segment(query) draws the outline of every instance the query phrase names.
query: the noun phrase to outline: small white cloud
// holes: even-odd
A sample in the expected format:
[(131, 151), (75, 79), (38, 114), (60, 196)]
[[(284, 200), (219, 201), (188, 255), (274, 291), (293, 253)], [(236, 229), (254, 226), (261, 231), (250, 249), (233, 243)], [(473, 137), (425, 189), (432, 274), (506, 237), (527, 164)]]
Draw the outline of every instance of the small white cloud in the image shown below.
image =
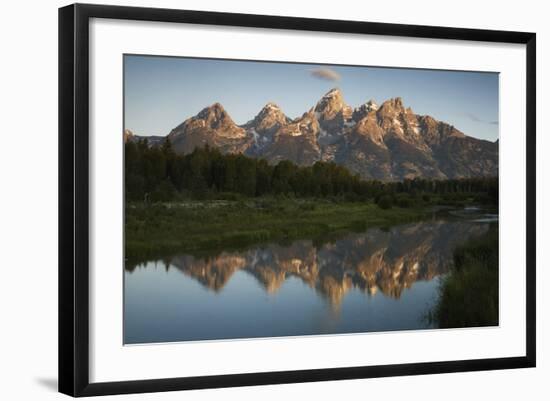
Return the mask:
[(466, 113), (466, 116), (470, 119), (475, 122), (487, 124), (492, 125), (497, 125), (500, 123), (497, 121), (490, 121), (484, 120), (475, 115), (471, 113)]
[(329, 81), (338, 81), (342, 78), (341, 77), (337, 72), (329, 68), (318, 68), (310, 70), (311, 75), (317, 78)]

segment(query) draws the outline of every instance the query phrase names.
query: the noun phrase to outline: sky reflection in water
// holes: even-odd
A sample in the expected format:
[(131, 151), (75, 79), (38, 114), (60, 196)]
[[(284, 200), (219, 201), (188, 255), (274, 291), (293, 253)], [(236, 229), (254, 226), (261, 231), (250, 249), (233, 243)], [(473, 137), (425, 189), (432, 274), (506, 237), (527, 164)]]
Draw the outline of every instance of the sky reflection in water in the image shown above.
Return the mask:
[(243, 251), (222, 251), (215, 256), (201, 257), (185, 254), (137, 265), (127, 265), (125, 271), (124, 324), (125, 344), (182, 341), (346, 333), (430, 328), (431, 324), (424, 317), (436, 298), (439, 280), (451, 267), (453, 250), (460, 243), (487, 230), (488, 224), (478, 221), (451, 221), (437, 220), (397, 226), (387, 230), (375, 228), (362, 233), (349, 234), (332, 242), (318, 243), (308, 240), (295, 241), (288, 245), (272, 244), (253, 247)]

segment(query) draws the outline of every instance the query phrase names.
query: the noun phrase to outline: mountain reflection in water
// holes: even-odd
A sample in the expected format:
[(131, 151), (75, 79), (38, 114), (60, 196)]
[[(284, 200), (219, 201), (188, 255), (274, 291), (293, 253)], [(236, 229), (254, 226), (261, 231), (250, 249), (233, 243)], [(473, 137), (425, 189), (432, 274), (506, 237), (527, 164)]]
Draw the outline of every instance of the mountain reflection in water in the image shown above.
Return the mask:
[[(399, 226), (386, 230), (375, 228), (362, 233), (352, 233), (334, 241), (319, 244), (309, 240), (296, 241), (289, 245), (270, 244), (243, 251), (225, 251), (213, 256), (198, 257), (186, 254), (172, 257), (164, 261), (167, 269), (177, 269), (215, 293), (222, 291), (237, 271), (243, 271), (253, 276), (269, 294), (277, 293), (285, 281), (293, 277), (299, 279), (336, 308), (350, 290), (357, 289), (369, 295), (374, 295), (379, 291), (388, 297), (399, 299), (403, 292), (419, 280), (428, 281), (449, 271), (452, 263), (452, 252), (458, 244), (471, 237), (483, 234), (487, 229), (487, 224), (473, 224), (467, 221), (433, 221)], [(126, 266), (127, 271), (132, 272), (137, 266)]]

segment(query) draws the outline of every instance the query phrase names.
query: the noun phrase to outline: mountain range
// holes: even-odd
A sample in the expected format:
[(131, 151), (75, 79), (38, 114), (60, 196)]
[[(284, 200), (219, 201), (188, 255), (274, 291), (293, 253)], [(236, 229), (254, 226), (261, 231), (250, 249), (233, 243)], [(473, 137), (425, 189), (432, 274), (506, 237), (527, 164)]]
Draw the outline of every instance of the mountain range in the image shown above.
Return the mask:
[[(224, 153), (242, 153), (248, 156), (264, 158), (274, 165), (282, 160), (289, 160), (301, 166), (311, 165), (318, 161), (331, 161), (344, 166), (364, 179), (376, 179), (386, 181), (395, 181), (417, 177), (435, 179), (498, 176), (498, 141), (492, 142), (468, 136), (451, 125), (427, 115), (419, 115), (404, 106), (401, 97), (392, 98), (378, 105), (372, 100), (354, 108), (345, 103), (341, 90), (335, 88), (326, 93), (311, 109), (298, 118), (291, 119), (274, 103), (267, 103), (253, 119), (242, 125), (236, 124), (221, 104), (217, 103), (203, 109), (196, 115), (187, 119), (171, 130), (167, 137), (178, 154), (186, 154), (206, 145), (217, 148)], [(124, 130), (125, 142), (146, 139), (152, 147), (162, 143), (166, 137), (158, 136), (136, 136), (130, 130)]]

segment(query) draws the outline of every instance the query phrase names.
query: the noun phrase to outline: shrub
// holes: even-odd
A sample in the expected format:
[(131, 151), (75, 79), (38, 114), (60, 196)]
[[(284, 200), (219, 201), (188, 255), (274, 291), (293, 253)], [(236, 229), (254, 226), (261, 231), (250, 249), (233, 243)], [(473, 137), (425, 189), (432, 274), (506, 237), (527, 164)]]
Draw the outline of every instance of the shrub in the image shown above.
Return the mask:
[(221, 192), (215, 197), (220, 200), (235, 201), (240, 201), (246, 198), (241, 194), (232, 192)]
[(390, 196), (386, 195), (382, 196), (378, 199), (377, 204), (381, 209), (390, 209), (393, 205), (393, 200)]
[(396, 203), (398, 207), (403, 208), (408, 208), (412, 206), (413, 205), (413, 201), (409, 196), (405, 194), (401, 194), (397, 199)]
[(311, 203), (307, 202), (308, 203), (302, 203), (299, 205), (299, 209), (303, 211), (312, 211), (316, 210), (317, 206), (315, 203)]
[(154, 202), (164, 202), (172, 200), (175, 198), (177, 192), (174, 186), (170, 180), (163, 180), (151, 194), (149, 199)]
[(412, 206), (412, 202), (410, 199), (404, 198), (402, 198), (398, 200), (397, 205), (401, 208), (408, 208)]
[(344, 195), (344, 197), (345, 201), (352, 202), (357, 202), (361, 200), (361, 196), (353, 192), (349, 192)]

